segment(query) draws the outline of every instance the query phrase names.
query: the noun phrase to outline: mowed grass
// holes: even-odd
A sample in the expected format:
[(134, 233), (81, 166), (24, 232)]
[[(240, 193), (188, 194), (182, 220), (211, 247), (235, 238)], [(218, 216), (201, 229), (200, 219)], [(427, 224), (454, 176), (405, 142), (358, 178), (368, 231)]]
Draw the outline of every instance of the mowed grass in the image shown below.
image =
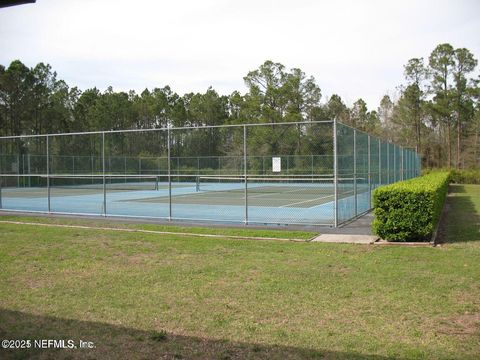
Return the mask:
[(388, 358), (477, 359), (480, 349), (480, 186), (452, 186), (444, 236), (445, 244), (440, 247), (397, 247), (199, 238), (192, 236), (164, 235), (0, 224), (0, 339), (67, 339), (93, 341), (96, 349), (0, 351), (0, 358), (94, 358), (137, 359), (163, 358), (172, 359), (300, 359), (384, 359)]

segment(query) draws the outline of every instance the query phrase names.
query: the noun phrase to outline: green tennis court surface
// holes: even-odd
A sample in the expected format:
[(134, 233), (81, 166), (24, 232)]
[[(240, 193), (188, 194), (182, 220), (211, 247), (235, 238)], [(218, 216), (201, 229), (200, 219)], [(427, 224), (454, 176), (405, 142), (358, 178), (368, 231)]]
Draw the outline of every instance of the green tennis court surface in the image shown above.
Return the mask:
[[(284, 207), (309, 208), (324, 204), (333, 201), (335, 196), (332, 189), (318, 189), (317, 193), (312, 193), (312, 189), (307, 190), (303, 189), (293, 189), (290, 187), (284, 187), (276, 188), (274, 192), (270, 187), (260, 188), (255, 188), (248, 192), (247, 198), (249, 206), (272, 207)], [(172, 196), (172, 203), (178, 204), (217, 205), (243, 206), (245, 203), (245, 191), (240, 189), (234, 190), (226, 190), (199, 192)], [(156, 203), (164, 204), (169, 202), (169, 196), (160, 196), (156, 197), (143, 198), (124, 200), (129, 202)], [(341, 198), (354, 194), (347, 191), (340, 194)]]

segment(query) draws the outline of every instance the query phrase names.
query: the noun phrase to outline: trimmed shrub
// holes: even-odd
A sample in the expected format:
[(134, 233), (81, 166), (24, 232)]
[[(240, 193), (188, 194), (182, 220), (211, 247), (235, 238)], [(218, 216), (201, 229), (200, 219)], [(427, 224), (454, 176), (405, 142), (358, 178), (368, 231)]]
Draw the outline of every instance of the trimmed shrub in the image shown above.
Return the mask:
[(474, 169), (470, 170), (453, 170), (451, 171), (450, 180), (452, 183), (461, 184), (480, 184), (480, 169)]
[(456, 169), (448, 170), (446, 167), (441, 169), (422, 169), (422, 175), (426, 175), (432, 173), (442, 171), (450, 171), (450, 182), (457, 184), (480, 184), (480, 169)]
[(382, 238), (389, 241), (430, 241), (432, 235), (441, 213), (448, 189), (449, 177), (449, 172), (433, 172), (423, 176), (377, 188), (373, 193), (374, 220), (372, 226), (373, 232)]

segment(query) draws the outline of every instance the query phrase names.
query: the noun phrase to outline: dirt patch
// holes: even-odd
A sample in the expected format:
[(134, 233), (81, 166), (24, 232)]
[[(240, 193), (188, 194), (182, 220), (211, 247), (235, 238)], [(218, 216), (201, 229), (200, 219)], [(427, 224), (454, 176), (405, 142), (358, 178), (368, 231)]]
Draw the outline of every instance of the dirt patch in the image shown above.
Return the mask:
[(452, 335), (462, 336), (473, 335), (480, 335), (480, 313), (465, 313), (465, 314), (453, 316), (446, 318), (442, 319), (440, 328), (438, 332), (443, 334)]

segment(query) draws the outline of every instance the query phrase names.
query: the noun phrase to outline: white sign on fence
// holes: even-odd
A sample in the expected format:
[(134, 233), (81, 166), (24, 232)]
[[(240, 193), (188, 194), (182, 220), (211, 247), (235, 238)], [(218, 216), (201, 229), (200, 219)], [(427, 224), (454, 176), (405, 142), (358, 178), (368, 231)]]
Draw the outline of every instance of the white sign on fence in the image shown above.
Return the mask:
[(279, 157), (273, 157), (272, 160), (272, 172), (281, 172), (281, 158)]

